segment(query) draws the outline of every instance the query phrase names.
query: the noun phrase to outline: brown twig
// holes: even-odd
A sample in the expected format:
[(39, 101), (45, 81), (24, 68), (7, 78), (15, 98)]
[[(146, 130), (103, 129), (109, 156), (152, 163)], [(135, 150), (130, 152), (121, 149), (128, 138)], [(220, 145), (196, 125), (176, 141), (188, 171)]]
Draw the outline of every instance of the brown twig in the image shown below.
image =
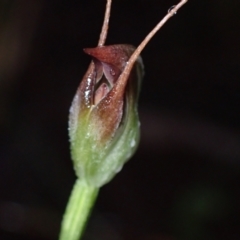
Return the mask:
[(131, 71), (134, 64), (142, 51), (145, 47), (146, 45), (156, 33), (158, 31), (159, 31), (162, 26), (173, 16), (177, 13), (177, 11), (189, 0), (181, 0), (178, 4), (172, 7), (165, 16), (153, 29), (145, 38), (137, 48), (134, 52), (130, 58), (126, 67), (123, 72), (121, 79), (119, 79), (120, 82), (120, 80), (124, 81), (124, 79), (128, 79), (128, 77)]
[(108, 31), (109, 22), (110, 16), (111, 6), (112, 0), (107, 0), (106, 8), (105, 13), (104, 20), (101, 32), (99, 39), (98, 46), (103, 46), (105, 43)]

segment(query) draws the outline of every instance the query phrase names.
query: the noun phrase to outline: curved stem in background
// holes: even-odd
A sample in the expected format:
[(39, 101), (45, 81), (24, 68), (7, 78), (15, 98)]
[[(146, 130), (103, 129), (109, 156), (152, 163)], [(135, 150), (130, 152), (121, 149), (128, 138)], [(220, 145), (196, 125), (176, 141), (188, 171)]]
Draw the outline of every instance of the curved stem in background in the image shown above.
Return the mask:
[(68, 204), (63, 218), (59, 240), (79, 240), (83, 233), (87, 220), (95, 201), (98, 194), (99, 189), (88, 185), (83, 181), (77, 179), (74, 186), (68, 202)]
[(145, 38), (136, 49), (130, 58), (123, 72), (121, 78), (120, 76), (119, 81), (124, 82), (128, 77), (137, 59), (140, 55), (142, 51), (145, 47), (147, 44), (152, 38), (169, 19), (174, 16), (177, 12), (183, 5), (187, 3), (188, 0), (182, 0), (176, 5), (171, 7), (168, 12), (165, 16), (153, 29)]

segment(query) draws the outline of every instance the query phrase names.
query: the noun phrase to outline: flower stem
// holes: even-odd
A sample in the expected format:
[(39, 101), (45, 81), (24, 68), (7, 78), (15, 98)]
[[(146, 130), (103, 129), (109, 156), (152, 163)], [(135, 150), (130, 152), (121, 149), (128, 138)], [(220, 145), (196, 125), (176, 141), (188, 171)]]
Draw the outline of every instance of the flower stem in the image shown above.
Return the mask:
[(82, 236), (88, 217), (98, 194), (99, 189), (88, 185), (83, 181), (77, 179), (75, 183), (67, 205), (64, 215), (61, 227), (60, 235), (59, 240), (79, 240)]

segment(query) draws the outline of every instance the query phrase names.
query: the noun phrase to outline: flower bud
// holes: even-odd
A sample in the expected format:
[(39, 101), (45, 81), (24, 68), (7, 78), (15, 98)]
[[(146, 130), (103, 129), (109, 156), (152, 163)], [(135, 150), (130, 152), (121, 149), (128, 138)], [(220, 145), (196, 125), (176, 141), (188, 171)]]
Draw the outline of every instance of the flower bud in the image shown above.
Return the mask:
[(109, 46), (99, 46), (95, 48), (88, 48), (83, 50), (93, 58), (93, 59), (80, 85), (74, 98), (70, 109), (69, 124), (69, 131), (72, 157), (76, 174), (79, 178), (83, 179), (89, 184), (96, 187), (100, 187), (112, 179), (116, 173), (120, 171), (124, 163), (132, 156), (136, 149), (139, 141), (139, 121), (137, 109), (137, 104), (141, 81), (143, 74), (143, 67), (141, 57), (138, 58), (131, 71), (130, 75), (124, 75), (124, 71), (135, 48), (130, 45), (113, 45)]

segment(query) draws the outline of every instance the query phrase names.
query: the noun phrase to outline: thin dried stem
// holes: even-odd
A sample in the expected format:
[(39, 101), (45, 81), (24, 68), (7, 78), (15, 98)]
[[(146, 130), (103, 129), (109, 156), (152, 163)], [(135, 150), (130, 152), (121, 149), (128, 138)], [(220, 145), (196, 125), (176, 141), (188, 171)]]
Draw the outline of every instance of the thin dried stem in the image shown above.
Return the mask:
[(125, 81), (123, 80), (124, 78), (128, 79), (128, 77), (134, 64), (142, 51), (145, 47), (146, 45), (161, 27), (173, 16), (177, 13), (177, 11), (189, 0), (181, 0), (177, 5), (171, 8), (165, 16), (153, 29), (145, 38), (141, 43), (136, 49), (130, 58), (126, 67), (123, 72), (122, 81)]
[(99, 39), (98, 46), (103, 46), (105, 43), (108, 31), (109, 22), (110, 16), (111, 6), (112, 0), (107, 0), (106, 8), (105, 13), (104, 20), (101, 32)]

